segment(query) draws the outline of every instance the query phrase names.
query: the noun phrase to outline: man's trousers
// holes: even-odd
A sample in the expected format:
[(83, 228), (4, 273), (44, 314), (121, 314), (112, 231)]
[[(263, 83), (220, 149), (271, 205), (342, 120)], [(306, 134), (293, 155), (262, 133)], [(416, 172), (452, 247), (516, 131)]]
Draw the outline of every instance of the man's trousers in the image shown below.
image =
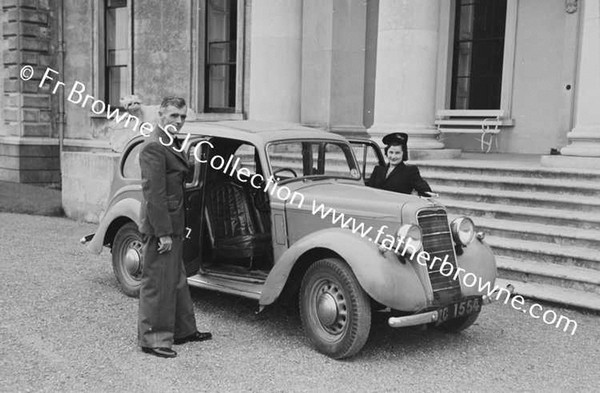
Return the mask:
[(158, 238), (153, 236), (147, 236), (144, 246), (144, 262), (139, 301), (138, 336), (138, 346), (155, 348), (162, 347), (171, 348), (174, 338), (182, 338), (192, 334), (197, 331), (196, 322), (182, 258), (183, 246), (183, 239), (179, 236), (172, 237), (173, 243), (170, 251), (159, 254), (157, 250), (158, 246)]

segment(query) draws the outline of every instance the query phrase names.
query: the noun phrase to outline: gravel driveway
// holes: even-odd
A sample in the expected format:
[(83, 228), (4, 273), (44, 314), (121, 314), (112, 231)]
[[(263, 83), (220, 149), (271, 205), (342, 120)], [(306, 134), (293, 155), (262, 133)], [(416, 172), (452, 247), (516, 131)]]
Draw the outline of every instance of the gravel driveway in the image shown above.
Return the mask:
[(376, 315), (369, 340), (359, 355), (347, 361), (334, 361), (312, 350), (303, 335), (298, 316), (286, 314), (281, 308), (272, 308), (256, 316), (256, 302), (192, 288), (199, 328), (213, 331), (213, 341), (176, 346), (179, 356), (174, 359), (162, 359), (144, 354), (136, 347), (137, 300), (120, 294), (113, 274), (108, 250), (100, 256), (91, 255), (77, 242), (80, 237), (95, 230), (95, 226), (58, 218), (0, 213), (0, 284), (2, 318), (0, 322), (0, 390), (9, 392), (22, 391), (151, 392), (176, 391), (313, 391), (342, 392), (419, 391), (592, 391), (600, 387), (600, 317), (546, 305), (577, 321), (579, 326), (575, 335), (571, 336), (502, 304), (487, 306), (474, 326), (461, 334), (451, 335), (432, 330), (388, 328), (382, 315)]

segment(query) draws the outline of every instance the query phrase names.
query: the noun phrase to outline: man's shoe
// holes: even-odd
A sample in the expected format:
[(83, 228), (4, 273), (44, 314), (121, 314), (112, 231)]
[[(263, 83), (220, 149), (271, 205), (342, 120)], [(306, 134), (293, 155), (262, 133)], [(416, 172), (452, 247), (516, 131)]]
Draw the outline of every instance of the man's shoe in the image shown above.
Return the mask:
[(142, 351), (145, 353), (152, 354), (159, 357), (168, 358), (173, 358), (177, 356), (177, 353), (173, 350), (169, 348), (163, 347), (154, 348), (150, 347), (142, 347)]
[(196, 332), (188, 336), (181, 338), (175, 338), (174, 340), (174, 344), (176, 345), (180, 345), (189, 342), (198, 342), (208, 340), (212, 338), (212, 334), (209, 332), (202, 332), (196, 331)]

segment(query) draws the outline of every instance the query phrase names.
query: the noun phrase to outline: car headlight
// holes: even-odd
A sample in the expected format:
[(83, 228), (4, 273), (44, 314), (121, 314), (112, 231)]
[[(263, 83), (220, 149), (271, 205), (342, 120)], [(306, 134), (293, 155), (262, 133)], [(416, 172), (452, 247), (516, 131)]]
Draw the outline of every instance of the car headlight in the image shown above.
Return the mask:
[(464, 217), (458, 217), (452, 221), (450, 225), (454, 241), (461, 246), (465, 247), (473, 241), (475, 234), (475, 228), (474, 224), (470, 218)]
[(417, 254), (422, 248), (422, 233), (420, 227), (416, 225), (410, 224), (405, 224), (400, 227), (397, 232), (397, 242), (401, 244), (398, 250), (402, 255), (404, 250), (411, 256)]

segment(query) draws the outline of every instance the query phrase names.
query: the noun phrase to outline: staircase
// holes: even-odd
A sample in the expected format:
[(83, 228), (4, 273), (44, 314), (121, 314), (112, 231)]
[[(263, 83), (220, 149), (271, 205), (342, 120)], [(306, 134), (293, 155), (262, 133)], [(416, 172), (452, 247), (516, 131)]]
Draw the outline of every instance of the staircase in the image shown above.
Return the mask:
[(516, 293), (528, 297), (592, 310), (600, 311), (600, 171), (573, 169), (544, 168), (539, 165), (539, 158), (514, 157), (502, 155), (468, 155), (466, 159), (410, 162), (419, 167), (422, 176), (440, 196), (439, 201), (447, 207), (450, 215), (466, 215), (471, 217), (479, 230), (486, 233), (486, 242), (493, 248), (497, 261), (500, 285), (513, 284)]

